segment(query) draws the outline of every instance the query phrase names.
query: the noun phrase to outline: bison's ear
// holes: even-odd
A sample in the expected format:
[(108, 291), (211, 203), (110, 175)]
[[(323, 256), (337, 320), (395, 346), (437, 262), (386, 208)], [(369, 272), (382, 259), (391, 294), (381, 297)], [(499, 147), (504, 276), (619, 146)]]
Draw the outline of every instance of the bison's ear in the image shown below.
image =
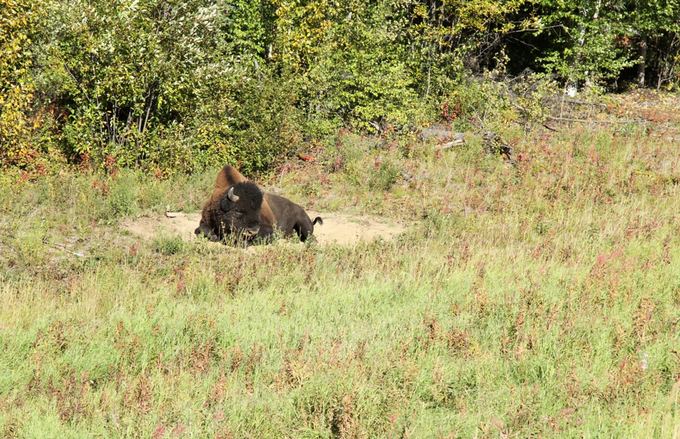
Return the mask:
[(227, 212), (229, 211), (231, 206), (229, 205), (231, 204), (228, 198), (229, 197), (224, 196), (226, 197), (222, 197), (219, 202), (219, 207), (223, 212)]

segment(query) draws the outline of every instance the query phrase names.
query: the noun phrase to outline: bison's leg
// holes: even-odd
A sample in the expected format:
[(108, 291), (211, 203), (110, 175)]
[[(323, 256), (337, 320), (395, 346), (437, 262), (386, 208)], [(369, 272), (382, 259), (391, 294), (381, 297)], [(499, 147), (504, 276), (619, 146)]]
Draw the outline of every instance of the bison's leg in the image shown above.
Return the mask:
[(312, 227), (304, 222), (297, 222), (293, 227), (293, 229), (298, 236), (301, 242), (305, 242), (309, 236), (313, 233)]
[(273, 227), (264, 224), (260, 224), (260, 227), (258, 232), (254, 239), (255, 242), (264, 243), (268, 243), (272, 242), (274, 236), (274, 232)]

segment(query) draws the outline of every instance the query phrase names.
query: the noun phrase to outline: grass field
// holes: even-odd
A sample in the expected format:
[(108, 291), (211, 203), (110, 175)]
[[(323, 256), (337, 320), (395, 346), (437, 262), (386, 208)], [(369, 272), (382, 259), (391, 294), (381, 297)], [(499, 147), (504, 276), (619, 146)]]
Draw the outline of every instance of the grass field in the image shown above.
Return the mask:
[(315, 210), (378, 214), (415, 223), (405, 234), (394, 240), (359, 244), (353, 247), (308, 245), (264, 247), (254, 252), (164, 236), (142, 243), (119, 228), (120, 219), (167, 209), (197, 211), (209, 192), (214, 173), (156, 181), (126, 170), (113, 175), (66, 172), (29, 181), (14, 173), (2, 174), (0, 187), (0, 437), (217, 437), (221, 438), (340, 437), (639, 437), (680, 438), (680, 152), (677, 142), (643, 126), (619, 124), (595, 127), (563, 127), (560, 132), (505, 133), (516, 145), (517, 167), (485, 154), (478, 138), (455, 150), (437, 152), (433, 145), (404, 141), (388, 143), (346, 133), (311, 164), (291, 164), (262, 182)]

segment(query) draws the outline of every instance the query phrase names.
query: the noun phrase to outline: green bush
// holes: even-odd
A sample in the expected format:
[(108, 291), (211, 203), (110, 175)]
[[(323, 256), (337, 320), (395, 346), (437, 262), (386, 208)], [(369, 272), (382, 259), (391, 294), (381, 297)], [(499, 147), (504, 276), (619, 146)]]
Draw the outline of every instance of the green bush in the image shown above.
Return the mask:
[(50, 19), (43, 33), (44, 45), (38, 52), (44, 71), (38, 83), (40, 94), (65, 107), (67, 115), (61, 123), (59, 133), (65, 154), (75, 159), (86, 157), (102, 162), (112, 155), (120, 165), (160, 169), (166, 172), (190, 172), (216, 160), (242, 161), (247, 169), (263, 169), (295, 144), (294, 111), (289, 111), (295, 98), (257, 62), (264, 48), (264, 23), (260, 9), (251, 2), (207, 3), (202, 1), (168, 2), (157, 0), (117, 2), (77, 0), (69, 3), (50, 2)]
[(110, 192), (108, 198), (108, 202), (111, 213), (113, 217), (118, 217), (128, 215), (135, 212), (137, 209), (138, 188), (139, 184), (134, 174), (130, 172), (123, 172), (121, 175), (113, 179), (110, 186)]
[[(230, 161), (250, 173), (266, 170), (310, 140), (326, 140), (344, 126), (364, 133), (406, 132), (438, 117), (442, 103), (454, 105), (480, 119), (508, 120), (518, 116), (516, 109), (502, 101), (507, 90), (493, 82), (529, 68), (560, 83), (605, 88), (631, 78), (632, 69), (638, 68), (637, 82), (670, 87), (677, 81), (679, 6), (671, 1), (660, 4), (610, 3), (592, 0), (572, 2), (511, 0), (425, 2), (421, 0), (362, 2), (355, 0), (305, 2), (282, 0), (83, 0), (32, 2), (24, 0), (0, 0), (0, 166), (18, 165), (23, 167), (60, 156), (74, 162), (103, 164), (113, 159), (119, 166), (140, 168), (156, 174), (189, 173)], [(520, 104), (523, 119), (543, 116), (534, 98)]]
[(168, 256), (173, 255), (179, 253), (184, 249), (186, 245), (184, 241), (178, 236), (160, 236), (154, 240), (153, 245), (154, 250), (159, 253), (163, 255)]
[(261, 68), (257, 69), (239, 70), (234, 76), (214, 77), (200, 89), (199, 104), (196, 113), (192, 118), (192, 128), (194, 139), (194, 149), (198, 154), (201, 164), (216, 163), (237, 163), (244, 172), (260, 171), (266, 169), (278, 160), (296, 150), (302, 141), (298, 111), (294, 105), (296, 98), (295, 88), (293, 84), (276, 79), (271, 71)]
[(31, 105), (33, 99), (34, 87), (31, 71), (32, 66), (31, 51), (35, 31), (41, 17), (42, 7), (40, 3), (29, 0), (0, 0), (0, 166), (13, 165), (25, 165), (36, 157), (39, 151), (34, 146), (31, 138), (33, 125), (30, 115)]
[(400, 169), (397, 164), (390, 160), (379, 160), (369, 174), (368, 183), (369, 188), (376, 190), (388, 191), (396, 182), (400, 174)]

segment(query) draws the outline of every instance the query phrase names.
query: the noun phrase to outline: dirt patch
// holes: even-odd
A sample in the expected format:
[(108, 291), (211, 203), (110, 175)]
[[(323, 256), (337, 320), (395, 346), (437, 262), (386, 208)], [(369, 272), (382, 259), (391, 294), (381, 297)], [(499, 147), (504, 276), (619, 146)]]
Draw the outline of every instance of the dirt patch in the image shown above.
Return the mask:
[[(323, 225), (316, 224), (314, 234), (318, 243), (322, 245), (333, 243), (345, 245), (351, 245), (363, 241), (369, 241), (380, 238), (385, 239), (390, 239), (401, 233), (406, 229), (405, 225), (375, 217), (365, 216), (358, 216), (336, 213), (322, 214), (317, 212), (307, 211), (311, 218), (321, 216), (324, 221)], [(160, 235), (178, 235), (183, 239), (188, 241), (195, 238), (194, 231), (200, 220), (200, 213), (174, 213), (170, 217), (165, 216), (144, 217), (126, 220), (121, 224), (124, 229), (135, 235), (148, 240)]]
[(337, 213), (325, 214), (309, 211), (309, 215), (313, 218), (320, 215), (324, 221), (323, 225), (315, 225), (314, 234), (319, 244), (324, 244), (335, 243), (347, 245), (355, 244), (360, 241), (369, 241), (381, 238), (386, 240), (391, 239), (406, 230), (405, 225), (370, 216), (355, 216)]
[(184, 240), (190, 240), (195, 238), (194, 231), (198, 225), (200, 220), (200, 213), (191, 214), (175, 213), (172, 217), (162, 216), (143, 217), (132, 219), (126, 219), (121, 223), (122, 228), (139, 237), (149, 240), (162, 235), (178, 235)]

